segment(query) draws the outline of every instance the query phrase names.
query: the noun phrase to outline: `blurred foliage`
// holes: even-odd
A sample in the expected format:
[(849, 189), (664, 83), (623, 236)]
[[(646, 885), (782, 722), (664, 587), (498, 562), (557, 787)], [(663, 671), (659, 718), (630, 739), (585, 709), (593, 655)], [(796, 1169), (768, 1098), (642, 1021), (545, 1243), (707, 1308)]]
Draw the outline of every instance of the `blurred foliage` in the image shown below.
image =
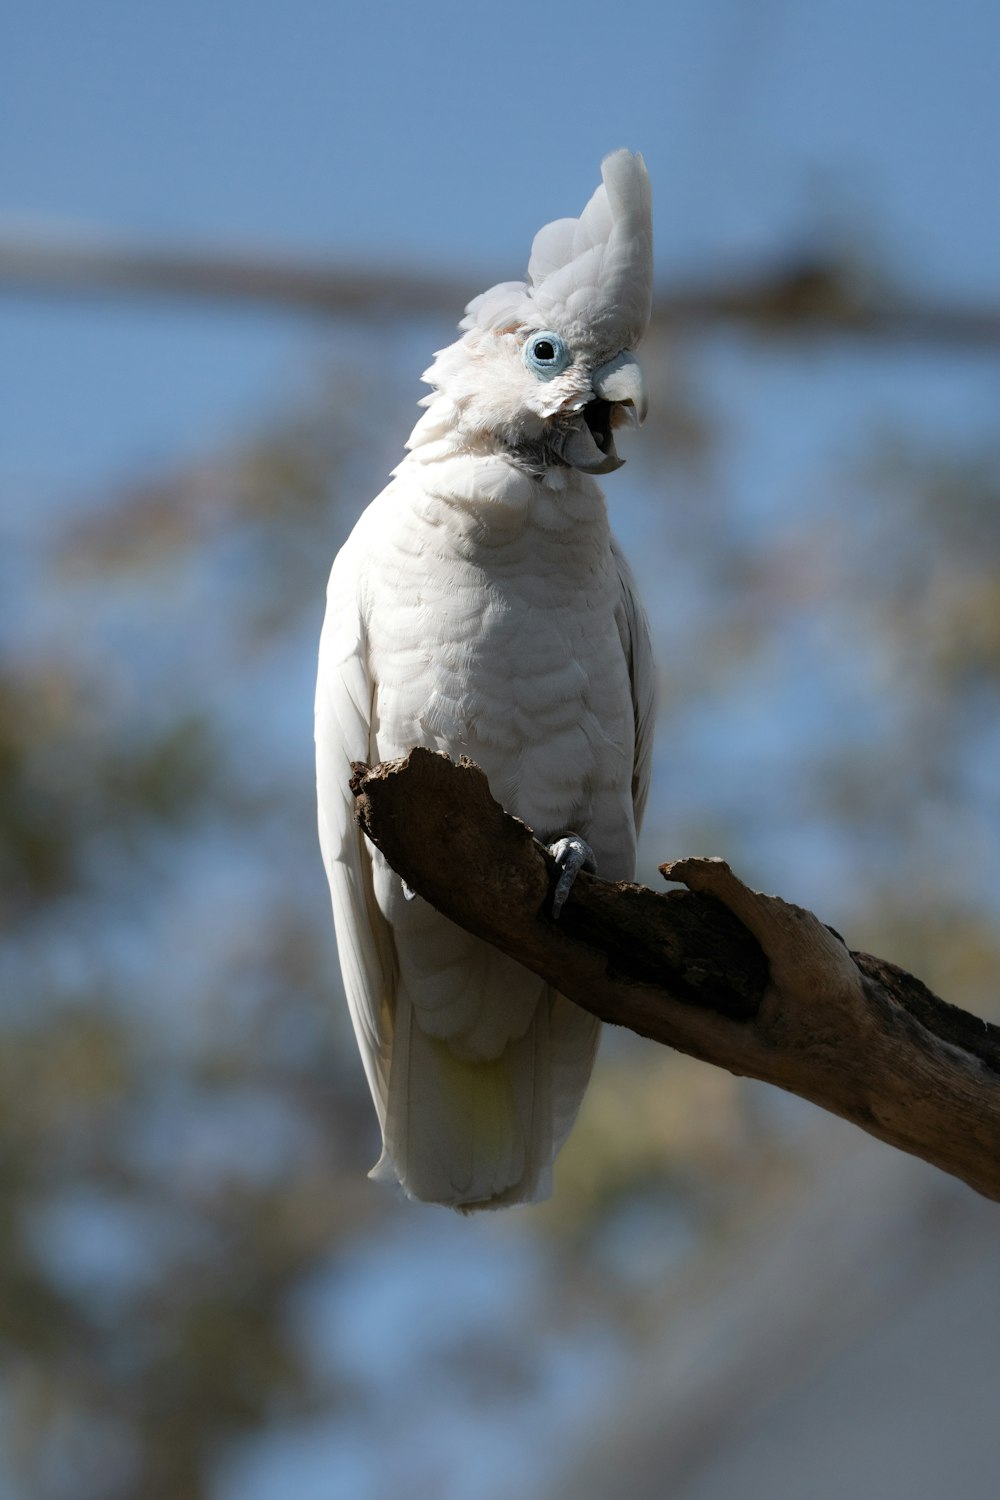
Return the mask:
[[(205, 845), (235, 860), (249, 821), (283, 820), (290, 801), (296, 836), (310, 820), (308, 779), (274, 793), (253, 745), (234, 739), (228, 716), (252, 699), (262, 656), (304, 613), (317, 624), (349, 434), (364, 426), (348, 400), (337, 419), (323, 390), (314, 405), (234, 453), (134, 489), (74, 516), (44, 555), (34, 586), (53, 606), (40, 641), (10, 643), (0, 669), (0, 917), (6, 930), (4, 1044), (0, 1057), (3, 1195), (0, 1222), (0, 1323), (6, 1363), (0, 1420), (10, 1482), (31, 1496), (199, 1496), (225, 1434), (261, 1423), (277, 1401), (303, 1406), (317, 1399), (281, 1314), (297, 1275), (374, 1209), (363, 1190), (365, 1158), (343, 1145), (372, 1136), (358, 1079), (335, 1080), (328, 1015), (331, 974), (320, 866), (310, 839), (301, 860), (279, 860), (271, 884), (231, 911), (206, 912), (221, 950), (218, 975), (199, 971), (198, 939), (170, 892), (202, 878)], [(194, 992), (178, 998), (196, 1035), (178, 1040), (157, 1005), (172, 1006), (172, 971), (191, 968)], [(242, 994), (238, 1026), (227, 994), (218, 1014), (212, 991), (229, 980)], [(282, 871), (296, 863), (301, 888), (283, 888)], [(251, 955), (241, 928), (254, 928)]]
[[(354, 1410), (351, 1373), (316, 1372), (289, 1313), (298, 1292), (324, 1265), (398, 1210), (363, 1177), (375, 1154), (374, 1123), (335, 988), (333, 942), (313, 829), (309, 701), (325, 574), (336, 546), (381, 479), (371, 456), (398, 452), (397, 436), (362, 383), (354, 365), (261, 435), (178, 473), (151, 477), (97, 504), (82, 501), (33, 563), (34, 617), (0, 643), (0, 975), (6, 997), (0, 1067), (0, 1337), (4, 1353), (0, 1486), (43, 1500), (206, 1497), (230, 1443), (283, 1417)], [(652, 350), (651, 380), (670, 416), (641, 462), (665, 499), (668, 532), (643, 537), (671, 574), (653, 614), (679, 644), (665, 662), (670, 755), (699, 717), (734, 699), (717, 732), (738, 756), (746, 692), (787, 670), (787, 643), (808, 630), (868, 703), (871, 714), (825, 720), (799, 743), (793, 721), (782, 726), (802, 775), (773, 791), (846, 847), (854, 864), (852, 940), (907, 963), (959, 1003), (985, 1005), (996, 968), (996, 776), (1000, 658), (1000, 462), (993, 455), (941, 454), (902, 434), (884, 437), (791, 527), (749, 527), (716, 459), (728, 439), (683, 355)], [(559, 1171), (557, 1198), (524, 1224), (544, 1245), (553, 1282), (571, 1280), (633, 1330), (669, 1266), (796, 1181), (795, 1136), (736, 1080), (637, 1044), (611, 1041)], [(688, 807), (668, 784), (653, 829), (717, 842), (682, 852), (754, 851), (787, 802), (741, 800), (738, 812), (707, 782)]]
[(86, 884), (87, 848), (96, 841), (137, 844), (158, 825), (176, 826), (194, 821), (213, 795), (217, 764), (211, 742), (211, 725), (199, 714), (183, 714), (160, 729), (131, 724), (109, 744), (107, 732), (116, 714), (100, 683), (57, 663), (45, 661), (26, 667), (13, 663), (0, 666), (0, 928), (24, 919), (35, 909)]

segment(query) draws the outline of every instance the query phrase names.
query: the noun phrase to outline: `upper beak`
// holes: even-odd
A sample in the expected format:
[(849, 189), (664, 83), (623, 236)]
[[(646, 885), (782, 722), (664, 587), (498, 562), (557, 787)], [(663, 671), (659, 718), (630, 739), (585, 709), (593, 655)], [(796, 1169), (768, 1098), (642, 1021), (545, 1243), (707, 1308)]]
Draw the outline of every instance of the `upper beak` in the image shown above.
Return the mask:
[(645, 420), (648, 410), (648, 393), (643, 373), (639, 363), (631, 352), (623, 351), (595, 371), (592, 380), (592, 386), (596, 396), (622, 408), (631, 408), (630, 414), (637, 426)]
[(614, 444), (613, 430), (616, 415), (620, 413), (637, 426), (646, 418), (648, 407), (647, 389), (640, 365), (631, 352), (623, 351), (594, 371), (591, 381), (594, 396), (583, 409), (583, 423), (570, 434), (563, 448), (563, 458), (574, 467), (591, 474), (609, 473), (621, 466), (624, 460), (619, 457)]

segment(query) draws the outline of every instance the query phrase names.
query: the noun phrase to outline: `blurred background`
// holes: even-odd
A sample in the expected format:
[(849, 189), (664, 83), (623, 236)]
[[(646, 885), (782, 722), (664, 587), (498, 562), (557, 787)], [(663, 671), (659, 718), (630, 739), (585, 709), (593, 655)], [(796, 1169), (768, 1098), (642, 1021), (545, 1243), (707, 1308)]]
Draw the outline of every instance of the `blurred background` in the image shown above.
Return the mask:
[(987, 1), (871, 6), (856, 0), (670, 0), (609, 10), (591, 0), (495, 6), (176, 0), (168, 7), (36, 0), (7, 8), (0, 30), (0, 925), (0, 1497), (4, 1500), (500, 1500), (649, 1500), (985, 1498), (996, 1495), (1000, 1220), (995, 1204), (804, 1104), (622, 1035), (610, 1035), (548, 1206), (467, 1220), (401, 1202), (367, 1182), (377, 1131), (344, 1009), (314, 822), (311, 722), (315, 650), (331, 556), (401, 455), (431, 352), (450, 341), (468, 295), (523, 272), (535, 229), (583, 207), (609, 149), (642, 149), (654, 183), (659, 301), (644, 355), (654, 395), (651, 418), (605, 489), (651, 610), (664, 697), (641, 877), (681, 854), (724, 854), (748, 882), (796, 901), (966, 1009), (995, 1015), (1000, 939), (1000, 375), (999, 10)]

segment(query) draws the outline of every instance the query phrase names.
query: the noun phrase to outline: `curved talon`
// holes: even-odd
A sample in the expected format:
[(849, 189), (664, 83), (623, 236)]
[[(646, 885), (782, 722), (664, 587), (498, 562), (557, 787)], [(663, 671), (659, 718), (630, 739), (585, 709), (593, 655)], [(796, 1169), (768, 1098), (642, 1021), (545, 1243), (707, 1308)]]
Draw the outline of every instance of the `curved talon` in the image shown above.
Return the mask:
[(583, 869), (596, 874), (597, 868), (595, 855), (587, 842), (577, 834), (569, 833), (549, 845), (549, 851), (560, 867), (561, 872), (554, 891), (552, 901), (553, 918), (558, 918), (578, 873)]

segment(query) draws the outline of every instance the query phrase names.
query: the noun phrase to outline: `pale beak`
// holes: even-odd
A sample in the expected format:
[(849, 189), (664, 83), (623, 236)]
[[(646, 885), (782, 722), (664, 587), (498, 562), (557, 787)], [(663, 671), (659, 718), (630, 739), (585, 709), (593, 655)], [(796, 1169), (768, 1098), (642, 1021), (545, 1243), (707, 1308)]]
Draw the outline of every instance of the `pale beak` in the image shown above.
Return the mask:
[(648, 410), (648, 393), (641, 366), (633, 354), (627, 351), (623, 351), (594, 372), (592, 386), (596, 396), (617, 406), (631, 408), (631, 415), (636, 426), (645, 420)]
[(624, 461), (616, 452), (613, 434), (615, 418), (619, 413), (636, 427), (646, 418), (648, 407), (648, 394), (641, 367), (631, 352), (623, 351), (594, 371), (591, 382), (594, 395), (583, 410), (583, 423), (568, 436), (563, 448), (563, 458), (574, 467), (591, 474), (609, 473), (620, 467)]

